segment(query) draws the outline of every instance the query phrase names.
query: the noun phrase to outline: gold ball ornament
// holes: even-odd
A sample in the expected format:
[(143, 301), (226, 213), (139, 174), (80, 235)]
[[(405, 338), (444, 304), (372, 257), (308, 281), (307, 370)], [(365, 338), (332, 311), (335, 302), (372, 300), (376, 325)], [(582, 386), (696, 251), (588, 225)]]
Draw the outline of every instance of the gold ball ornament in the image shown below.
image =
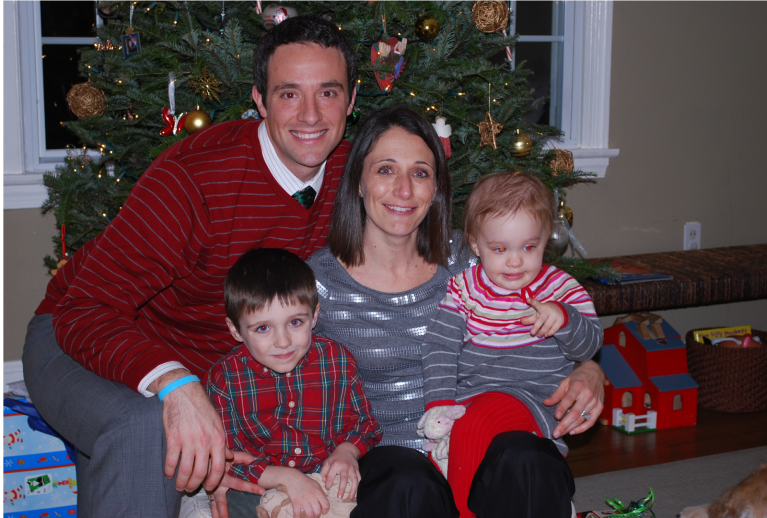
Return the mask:
[(511, 155), (517, 157), (522, 157), (527, 155), (531, 152), (532, 148), (532, 141), (529, 136), (517, 129), (514, 134), (512, 141), (512, 150)]
[(563, 216), (567, 221), (569, 226), (572, 227), (573, 223), (573, 213), (572, 209), (565, 205), (565, 199), (563, 198), (559, 200), (559, 205), (557, 210), (559, 215)]
[(472, 18), (477, 29), (485, 33), (492, 33), (497, 32), (503, 29), (507, 26), (509, 18), (509, 13), (508, 8), (505, 2), (501, 0), (491, 0), (487, 1), (479, 1), (475, 2), (472, 8)]
[(85, 82), (73, 86), (67, 94), (66, 98), (70, 109), (79, 119), (86, 119), (98, 116), (102, 114), (106, 106), (106, 97), (103, 91), (96, 87), (91, 82)]
[(184, 126), (187, 132), (191, 134), (210, 125), (212, 122), (210, 115), (204, 110), (197, 109), (189, 112), (186, 116), (185, 124)]
[(574, 168), (574, 163), (573, 154), (569, 151), (565, 150), (555, 149), (555, 158), (550, 161), (549, 164), (552, 169), (552, 174), (556, 177), (559, 173), (568, 174), (573, 172)]
[(423, 41), (431, 41), (436, 38), (440, 30), (440, 26), (438, 21), (433, 15), (423, 14), (417, 18), (415, 26), (415, 31), (418, 37)]

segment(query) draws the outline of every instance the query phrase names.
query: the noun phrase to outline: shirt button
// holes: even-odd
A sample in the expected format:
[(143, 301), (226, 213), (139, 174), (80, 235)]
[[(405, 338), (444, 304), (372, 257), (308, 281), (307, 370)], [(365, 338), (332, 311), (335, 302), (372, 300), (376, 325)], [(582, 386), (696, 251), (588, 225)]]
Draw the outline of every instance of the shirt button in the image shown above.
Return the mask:
[(265, 373), (269, 370), (265, 367), (263, 369), (264, 374)]
[(292, 468), (293, 466), (294, 468), (296, 464), (295, 461), (292, 460), (288, 462), (288, 466)]
[(291, 373), (289, 371), (287, 374), (286, 372), (286, 377), (291, 377)]
[(295, 407), (295, 403), (294, 401), (290, 401), (288, 404), (289, 408), (293, 408)]
[(296, 447), (298, 448), (295, 448), (294, 453), (298, 455), (302, 453), (302, 449), (300, 447)]

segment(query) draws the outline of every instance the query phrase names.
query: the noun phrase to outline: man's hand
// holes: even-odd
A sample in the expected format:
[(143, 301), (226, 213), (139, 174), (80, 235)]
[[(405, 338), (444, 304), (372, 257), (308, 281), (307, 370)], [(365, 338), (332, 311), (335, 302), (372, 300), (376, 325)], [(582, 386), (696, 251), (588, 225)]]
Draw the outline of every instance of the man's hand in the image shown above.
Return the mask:
[(226, 470), (219, 486), (213, 492), (208, 494), (212, 516), (212, 518), (228, 518), (228, 504), (226, 498), (226, 494), (229, 488), (239, 491), (262, 495), (267, 491), (259, 485), (233, 476), (227, 472), (232, 464), (240, 464), (247, 465), (254, 461), (254, 457), (246, 452), (231, 452), (227, 450), (227, 455)]
[(336, 475), (340, 475), (338, 499), (343, 498), (347, 483), (351, 485), (349, 499), (355, 498), (357, 489), (361, 478), (357, 459), (360, 457), (360, 451), (356, 446), (348, 442), (342, 442), (335, 450), (324, 463), (320, 473), (326, 489), (330, 489), (332, 485)]
[[(582, 364), (560, 383), (558, 387), (550, 397), (542, 402), (548, 406), (558, 404), (554, 417), (561, 422), (554, 429), (552, 436), (556, 438), (568, 433), (572, 435), (584, 432), (595, 424), (601, 413), (604, 405), (604, 374), (600, 366), (595, 362), (591, 360)], [(584, 410), (592, 416), (588, 419), (584, 419), (581, 415)]]
[(561, 308), (556, 304), (551, 302), (545, 303), (540, 303), (537, 299), (531, 298), (526, 302), (536, 310), (536, 314), (524, 317), (519, 321), (525, 325), (534, 325), (530, 333), (533, 336), (544, 337), (542, 336), (550, 337), (560, 330), (566, 320)]
[[(167, 450), (164, 469), (165, 477), (172, 478), (178, 469), (176, 476), (176, 490), (194, 492), (205, 479), (205, 490), (214, 490), (220, 483), (224, 472), (226, 457), (226, 437), (222, 422), (201, 384), (194, 382), (185, 384), (169, 393), (163, 400), (163, 420), (166, 436)], [(149, 390), (158, 393), (166, 385), (189, 374), (185, 369), (178, 369), (165, 374), (150, 384)]]

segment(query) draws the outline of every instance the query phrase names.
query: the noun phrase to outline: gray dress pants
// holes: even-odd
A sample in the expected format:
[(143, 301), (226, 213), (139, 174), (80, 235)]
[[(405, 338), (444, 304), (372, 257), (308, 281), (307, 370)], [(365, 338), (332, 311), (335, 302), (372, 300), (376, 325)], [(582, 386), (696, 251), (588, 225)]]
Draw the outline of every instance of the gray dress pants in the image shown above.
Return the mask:
[(61, 350), (56, 341), (52, 324), (52, 314), (34, 315), (28, 326), (23, 355), (24, 378), (32, 400), (41, 415), (53, 428), (80, 450), (77, 462), (78, 500), (78, 517), (90, 518), (178, 517), (181, 494), (175, 490), (174, 480), (168, 480), (163, 473), (165, 453), (165, 435), (162, 420), (162, 405), (157, 398), (147, 398), (122, 384), (104, 379), (86, 369)]

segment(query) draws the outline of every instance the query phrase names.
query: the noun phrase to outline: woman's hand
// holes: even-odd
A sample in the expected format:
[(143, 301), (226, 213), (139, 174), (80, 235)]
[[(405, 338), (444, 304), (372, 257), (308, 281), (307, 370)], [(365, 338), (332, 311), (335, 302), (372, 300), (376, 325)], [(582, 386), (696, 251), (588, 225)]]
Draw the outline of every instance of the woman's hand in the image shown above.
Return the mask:
[[(591, 360), (583, 363), (561, 382), (552, 395), (542, 402), (548, 406), (558, 404), (555, 414), (555, 418), (561, 421), (554, 430), (552, 436), (557, 438), (568, 433), (572, 435), (584, 432), (595, 424), (604, 406), (604, 374), (600, 366), (595, 361)], [(589, 419), (584, 419), (581, 414), (585, 411), (590, 415)]]

